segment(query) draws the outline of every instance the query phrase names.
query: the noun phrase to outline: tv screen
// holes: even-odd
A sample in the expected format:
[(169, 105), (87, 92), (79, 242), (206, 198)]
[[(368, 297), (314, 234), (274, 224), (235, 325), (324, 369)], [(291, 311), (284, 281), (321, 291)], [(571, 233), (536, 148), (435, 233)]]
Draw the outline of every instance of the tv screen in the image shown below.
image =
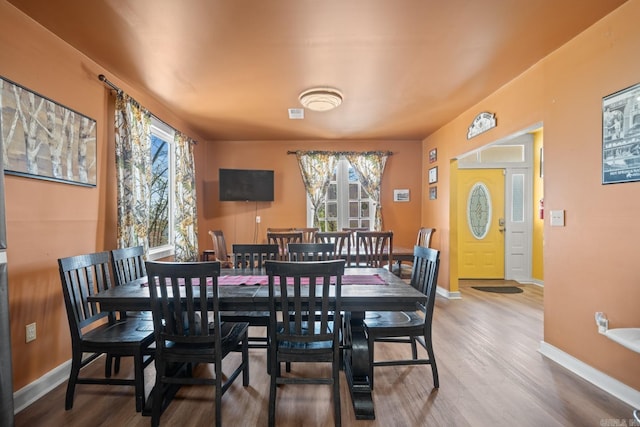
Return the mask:
[(221, 169), (219, 171), (219, 187), (220, 201), (274, 201), (274, 171), (270, 170)]

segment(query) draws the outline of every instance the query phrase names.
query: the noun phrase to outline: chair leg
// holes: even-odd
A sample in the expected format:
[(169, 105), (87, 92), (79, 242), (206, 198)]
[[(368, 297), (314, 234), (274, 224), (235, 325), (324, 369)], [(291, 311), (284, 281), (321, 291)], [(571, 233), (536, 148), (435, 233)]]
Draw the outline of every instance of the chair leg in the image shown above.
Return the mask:
[(425, 345), (429, 358), (431, 367), (434, 384), (434, 388), (439, 388), (439, 380), (437, 366), (435, 357), (432, 344), (431, 335), (425, 335)]
[(67, 387), (65, 403), (65, 410), (70, 410), (73, 406), (75, 388), (79, 374), (81, 366), (82, 360), (82, 352), (76, 352), (74, 349), (72, 357), (72, 364)]
[(155, 384), (153, 388), (151, 424), (152, 427), (158, 427), (162, 410), (163, 402), (163, 385), (161, 381), (161, 378), (165, 370), (165, 365), (156, 358), (155, 364), (156, 370), (156, 377)]
[(276, 399), (277, 385), (276, 380), (279, 373), (279, 369), (277, 365), (280, 365), (276, 360), (277, 356), (272, 352), (270, 350), (270, 381), (269, 400), (268, 427), (275, 427), (275, 421)]
[(417, 350), (416, 339), (415, 337), (411, 336), (410, 339), (411, 346), (412, 350), (412, 354), (413, 360), (417, 360), (418, 358)]
[[(134, 355), (134, 378), (135, 390), (136, 408), (136, 412), (142, 412), (145, 404), (144, 377), (144, 368), (143, 364), (144, 362), (142, 353), (139, 350), (138, 353)], [(118, 356), (116, 364), (120, 361)]]
[(339, 372), (339, 357), (335, 357), (333, 365), (333, 391), (334, 413), (334, 422), (336, 427), (341, 427), (341, 408), (340, 395)]
[(248, 335), (243, 339), (242, 350), (242, 362), (244, 366), (243, 371), (243, 386), (249, 386), (249, 361), (248, 356), (249, 358), (248, 349)]
[(105, 373), (104, 371), (105, 378), (110, 378), (112, 374), (112, 369), (114, 356), (111, 356), (108, 352), (105, 356)]
[[(221, 359), (216, 363), (215, 394), (215, 414), (216, 426), (222, 426), (222, 378)], [(244, 381), (244, 374), (243, 379)]]

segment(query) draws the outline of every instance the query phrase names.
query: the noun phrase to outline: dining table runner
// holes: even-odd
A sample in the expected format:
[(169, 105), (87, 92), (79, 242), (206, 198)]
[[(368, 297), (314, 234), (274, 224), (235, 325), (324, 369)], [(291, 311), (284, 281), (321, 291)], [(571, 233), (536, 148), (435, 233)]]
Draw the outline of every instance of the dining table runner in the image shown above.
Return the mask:
[[(268, 275), (223, 275), (218, 277), (218, 285), (246, 285), (250, 286), (255, 285), (268, 285)], [(372, 274), (368, 275), (342, 275), (342, 285), (385, 285), (386, 283), (380, 275), (376, 274)], [(309, 285), (309, 278), (302, 278), (301, 283)], [(148, 286), (148, 281), (143, 281), (140, 286)], [(293, 278), (288, 278), (288, 284), (293, 284)], [(275, 277), (274, 283), (279, 284), (279, 277)], [(330, 282), (335, 283), (335, 277), (332, 277)]]
[[(219, 277), (218, 282), (219, 285), (268, 285), (268, 275), (251, 275), (247, 276), (233, 275), (224, 275)], [(387, 283), (377, 274), (371, 275), (342, 275), (342, 285), (356, 285), (360, 284), (373, 285), (383, 285)], [(309, 284), (309, 278), (301, 278), (301, 284)], [(293, 278), (288, 278), (288, 284), (293, 284)], [(279, 277), (275, 277), (274, 283), (279, 284)], [(335, 283), (335, 277), (332, 277), (330, 282)]]

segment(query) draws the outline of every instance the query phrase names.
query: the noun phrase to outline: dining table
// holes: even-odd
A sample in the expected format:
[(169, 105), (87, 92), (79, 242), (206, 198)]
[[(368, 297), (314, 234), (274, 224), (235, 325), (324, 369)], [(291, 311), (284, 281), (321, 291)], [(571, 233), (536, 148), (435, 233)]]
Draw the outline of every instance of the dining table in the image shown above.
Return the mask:
[[(363, 320), (367, 311), (415, 311), (416, 302), (426, 303), (426, 296), (386, 269), (364, 268), (345, 268), (341, 290), (341, 307), (344, 314), (343, 323), (343, 367), (347, 380), (356, 419), (376, 419), (369, 376), (369, 350)], [(221, 311), (268, 311), (268, 289), (265, 272), (245, 269), (222, 269), (218, 281), (219, 306)], [(135, 283), (113, 287), (88, 297), (88, 302), (99, 303), (102, 310), (149, 311), (151, 306), (148, 286), (142, 280)]]

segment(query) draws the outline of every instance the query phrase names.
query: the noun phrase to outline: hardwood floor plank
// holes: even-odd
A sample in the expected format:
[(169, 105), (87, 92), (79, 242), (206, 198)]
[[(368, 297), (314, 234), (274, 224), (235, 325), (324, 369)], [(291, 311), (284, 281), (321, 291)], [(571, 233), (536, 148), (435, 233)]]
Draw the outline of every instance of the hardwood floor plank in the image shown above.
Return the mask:
[[(447, 300), (438, 296), (434, 315), (433, 338), (441, 388), (434, 391), (430, 366), (396, 366), (375, 368), (376, 386), (373, 394), (377, 420), (356, 422), (344, 375), (341, 376), (342, 423), (346, 426), (475, 426), (600, 426), (602, 420), (623, 420), (629, 426), (633, 409), (540, 354), (538, 348), (543, 336), (543, 288), (532, 285), (518, 285), (525, 292), (517, 294), (500, 294), (477, 291), (466, 281), (460, 285), (462, 300)], [(151, 420), (134, 411), (132, 387), (78, 385), (72, 411), (64, 411), (65, 383), (15, 416), (16, 427), (55, 425), (74, 427), (97, 426), (148, 426)], [(246, 389), (237, 381), (223, 397), (223, 424), (231, 426), (266, 426), (269, 378), (266, 372), (266, 353), (255, 349), (251, 354), (251, 385)], [(330, 386), (307, 385), (303, 386), (282, 386), (278, 393), (277, 408), (277, 426), (333, 426)], [(213, 389), (209, 387), (183, 387), (161, 418), (162, 426), (210, 425), (214, 417)], [(406, 357), (411, 353), (408, 346), (379, 343), (376, 348), (376, 359)], [(146, 369), (146, 391), (152, 390), (153, 366)], [(120, 374), (131, 375), (131, 363), (124, 362)], [(98, 375), (103, 369), (101, 358), (91, 367)], [(293, 366), (293, 373), (312, 368), (298, 364)]]

